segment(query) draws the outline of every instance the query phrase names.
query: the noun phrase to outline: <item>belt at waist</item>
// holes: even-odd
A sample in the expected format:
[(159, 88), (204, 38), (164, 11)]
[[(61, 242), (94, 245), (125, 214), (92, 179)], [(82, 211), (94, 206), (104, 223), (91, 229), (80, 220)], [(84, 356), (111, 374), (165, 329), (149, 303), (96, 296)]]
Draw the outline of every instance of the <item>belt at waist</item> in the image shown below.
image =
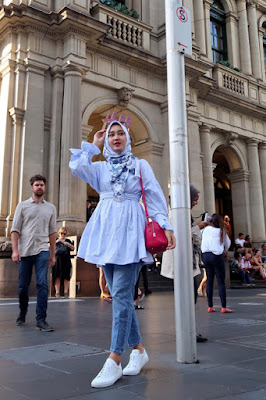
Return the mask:
[(115, 200), (116, 201), (121, 202), (125, 200), (133, 200), (139, 202), (140, 196), (141, 195), (137, 194), (124, 193), (120, 196), (116, 196), (113, 192), (101, 192), (100, 195), (100, 200), (111, 199)]

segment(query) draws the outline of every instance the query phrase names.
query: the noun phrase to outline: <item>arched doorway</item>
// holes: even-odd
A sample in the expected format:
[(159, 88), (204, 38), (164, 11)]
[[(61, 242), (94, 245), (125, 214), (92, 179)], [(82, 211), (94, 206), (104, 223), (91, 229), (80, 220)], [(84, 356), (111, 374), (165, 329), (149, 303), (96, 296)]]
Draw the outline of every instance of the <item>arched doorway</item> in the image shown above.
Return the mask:
[(228, 143), (228, 137), (226, 141), (224, 137), (213, 143), (213, 158), (212, 158), (214, 170), (213, 175), (214, 179), (215, 199), (215, 208), (222, 216), (227, 215), (230, 217), (233, 234), (232, 241), (239, 231), (248, 234), (252, 234), (250, 210), (249, 191), (249, 177), (247, 161), (245, 155), (242, 144), (232, 140), (232, 143)]
[(213, 155), (214, 172), (213, 175), (215, 195), (215, 207), (216, 213), (220, 214), (223, 218), (226, 214), (229, 216), (232, 229), (232, 240), (234, 237), (234, 232), (233, 225), (234, 227), (233, 218), (232, 197), (230, 180), (227, 178), (230, 173), (230, 168), (228, 163), (225, 157), (221, 151), (218, 148)]

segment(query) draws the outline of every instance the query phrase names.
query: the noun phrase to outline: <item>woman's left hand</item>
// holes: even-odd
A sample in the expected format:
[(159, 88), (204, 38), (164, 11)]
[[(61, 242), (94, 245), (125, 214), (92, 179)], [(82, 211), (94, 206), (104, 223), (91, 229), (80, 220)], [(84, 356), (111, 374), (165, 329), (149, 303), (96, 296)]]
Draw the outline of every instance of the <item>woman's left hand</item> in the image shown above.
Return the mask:
[(168, 240), (168, 244), (167, 249), (168, 250), (174, 249), (176, 246), (176, 239), (172, 231), (170, 230), (165, 230), (165, 234)]

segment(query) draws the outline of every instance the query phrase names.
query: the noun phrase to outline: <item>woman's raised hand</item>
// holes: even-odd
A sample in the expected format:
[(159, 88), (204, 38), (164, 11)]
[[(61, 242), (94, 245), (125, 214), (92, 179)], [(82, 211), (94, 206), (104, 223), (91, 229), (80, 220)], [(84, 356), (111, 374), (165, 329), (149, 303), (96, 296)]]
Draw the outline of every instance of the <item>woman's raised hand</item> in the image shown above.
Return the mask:
[(103, 145), (105, 137), (106, 129), (102, 129), (95, 133), (93, 141), (93, 144), (97, 146), (99, 148), (101, 148)]

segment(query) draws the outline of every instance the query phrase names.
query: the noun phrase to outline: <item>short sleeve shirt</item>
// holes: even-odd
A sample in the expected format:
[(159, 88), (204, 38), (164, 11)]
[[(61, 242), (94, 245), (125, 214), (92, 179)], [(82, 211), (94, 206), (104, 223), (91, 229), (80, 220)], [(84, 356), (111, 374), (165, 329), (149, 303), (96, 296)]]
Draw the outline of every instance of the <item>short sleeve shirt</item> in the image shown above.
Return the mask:
[(238, 237), (235, 241), (235, 244), (240, 244), (243, 248), (244, 246), (245, 240), (244, 239), (240, 239)]
[(241, 259), (240, 265), (242, 269), (245, 268), (251, 268), (251, 266), (250, 261), (246, 261), (244, 257)]
[(18, 249), (22, 257), (32, 256), (38, 254), (42, 251), (48, 251), (49, 249), (48, 243), (50, 235), (57, 232), (56, 221), (56, 209), (54, 205), (44, 200), (40, 203), (36, 203), (31, 196), (31, 198), (18, 204), (16, 208), (12, 225), (11, 232), (19, 232)]

